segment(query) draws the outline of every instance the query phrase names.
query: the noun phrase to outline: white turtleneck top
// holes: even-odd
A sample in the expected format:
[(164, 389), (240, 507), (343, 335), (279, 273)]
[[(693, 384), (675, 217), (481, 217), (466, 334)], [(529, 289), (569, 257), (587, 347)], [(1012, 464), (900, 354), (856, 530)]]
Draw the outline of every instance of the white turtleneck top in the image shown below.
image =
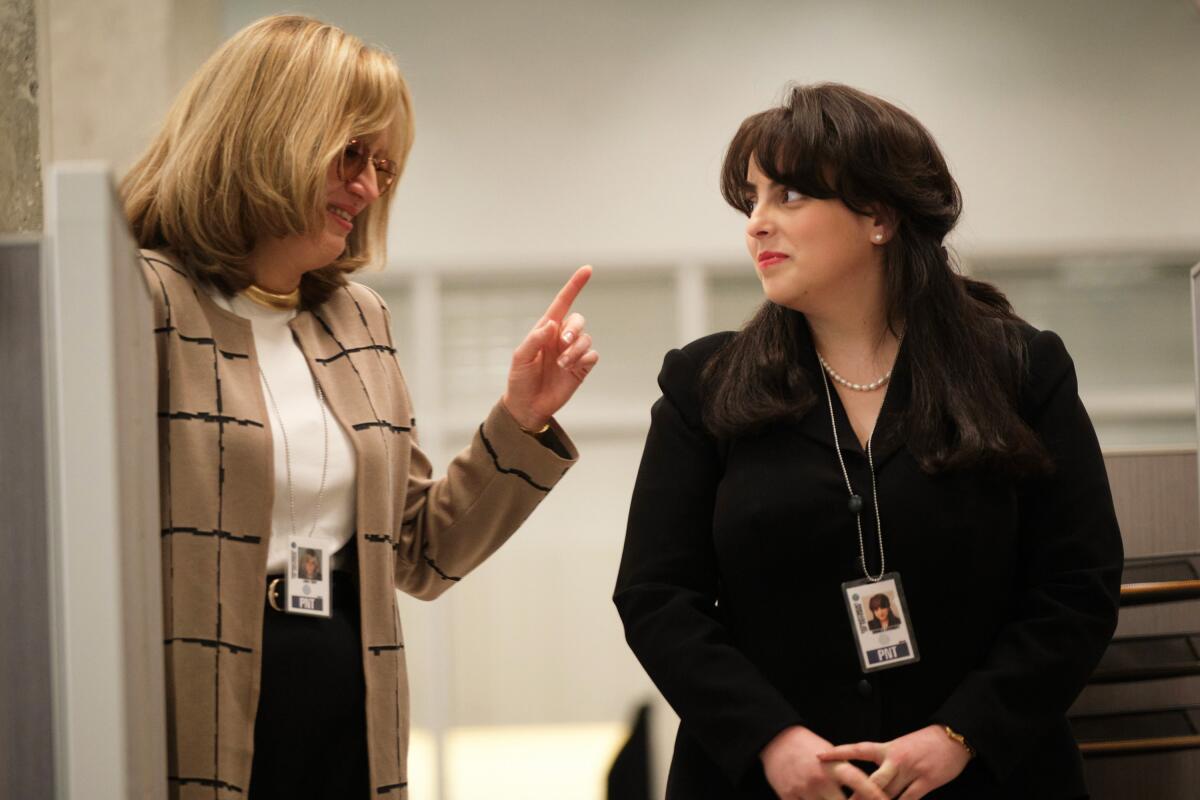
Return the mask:
[[(275, 487), (267, 567), (268, 574), (286, 572), (288, 557), (288, 541), (293, 532), (290, 494), (294, 499), (294, 532), (298, 536), (325, 539), (329, 544), (331, 554), (337, 552), (352, 538), (355, 522), (356, 459), (352, 443), (326, 403), (324, 411), (328, 434), (327, 464), (321, 407), (312, 373), (288, 326), (297, 311), (266, 308), (238, 294), (230, 299), (213, 289), (210, 293), (217, 305), (251, 323), (272, 435), (275, 472)], [(324, 463), (326, 470), (324, 490), (320, 494), (319, 511), (317, 502)], [(289, 494), (288, 477), (289, 456), (292, 490)]]

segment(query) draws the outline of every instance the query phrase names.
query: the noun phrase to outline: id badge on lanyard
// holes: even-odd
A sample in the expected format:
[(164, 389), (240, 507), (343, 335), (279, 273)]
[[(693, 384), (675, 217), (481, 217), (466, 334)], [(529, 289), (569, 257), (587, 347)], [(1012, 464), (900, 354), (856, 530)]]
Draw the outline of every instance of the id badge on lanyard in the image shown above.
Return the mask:
[(861, 666), (865, 673), (914, 663), (920, 659), (911, 619), (905, 601), (899, 574), (895, 571), (883, 574), (878, 580), (860, 579), (843, 583), (842, 588)]
[(330, 548), (328, 540), (296, 537), (289, 538), (289, 558), (286, 585), (286, 613), (330, 618), (332, 609), (330, 586), (331, 579)]
[[(822, 366), (821, 374), (827, 399), (834, 449), (849, 496), (848, 509), (854, 516), (858, 537), (859, 561), (864, 577), (841, 585), (860, 664), (864, 672), (871, 672), (914, 663), (920, 659), (911, 619), (906, 605), (899, 572), (887, 572), (872, 446), (874, 433), (866, 440), (866, 451), (879, 552), (880, 573), (873, 577), (868, 569), (861, 516), (864, 506), (863, 497), (855, 492), (842, 455), (827, 372), (844, 381), (824, 361), (818, 352), (818, 358)], [(886, 382), (892, 375), (890, 370), (874, 387)]]

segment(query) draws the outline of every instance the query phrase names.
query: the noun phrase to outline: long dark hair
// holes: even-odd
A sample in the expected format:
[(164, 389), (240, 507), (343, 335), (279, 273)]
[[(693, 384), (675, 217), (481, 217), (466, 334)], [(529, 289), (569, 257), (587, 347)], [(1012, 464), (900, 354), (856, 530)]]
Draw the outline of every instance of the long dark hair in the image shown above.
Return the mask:
[[(769, 179), (814, 198), (838, 199), (855, 213), (868, 214), (882, 206), (895, 215), (896, 231), (885, 247), (886, 323), (895, 332), (903, 325), (905, 354), (910, 367), (910, 401), (902, 423), (904, 442), (927, 472), (984, 466), (1019, 475), (1044, 472), (1051, 466), (1043, 446), (1017, 413), (1017, 396), (1027, 366), (1022, 323), (1002, 293), (993, 286), (957, 273), (942, 242), (961, 216), (961, 193), (931, 135), (912, 115), (874, 96), (837, 83), (793, 87), (785, 104), (746, 118), (731, 142), (721, 171), (722, 194), (731, 206), (750, 214), (745, 188), (751, 158)], [(776, 420), (803, 416), (818, 398), (798, 353), (798, 327), (807, 324), (800, 313), (767, 301), (750, 321), (707, 364), (704, 371), (706, 425), (718, 436), (734, 436)]]

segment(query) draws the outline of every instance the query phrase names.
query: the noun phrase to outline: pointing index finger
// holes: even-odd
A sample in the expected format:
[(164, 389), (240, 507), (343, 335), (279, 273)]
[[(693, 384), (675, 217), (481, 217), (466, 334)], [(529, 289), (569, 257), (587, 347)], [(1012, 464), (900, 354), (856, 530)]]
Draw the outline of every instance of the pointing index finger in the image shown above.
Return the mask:
[(541, 319), (539, 325), (548, 320), (553, 320), (557, 322), (561, 322), (571, 307), (581, 290), (591, 277), (592, 269), (591, 265), (585, 265), (576, 270), (551, 303)]

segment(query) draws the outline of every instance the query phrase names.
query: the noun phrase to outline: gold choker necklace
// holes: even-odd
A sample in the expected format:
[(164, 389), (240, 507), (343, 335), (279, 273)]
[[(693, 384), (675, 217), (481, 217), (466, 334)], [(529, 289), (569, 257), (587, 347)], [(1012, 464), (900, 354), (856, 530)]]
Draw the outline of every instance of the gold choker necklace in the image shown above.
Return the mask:
[(244, 297), (264, 307), (280, 310), (288, 310), (298, 308), (301, 300), (301, 291), (299, 287), (289, 293), (280, 294), (267, 291), (253, 284), (249, 284), (243, 292)]

